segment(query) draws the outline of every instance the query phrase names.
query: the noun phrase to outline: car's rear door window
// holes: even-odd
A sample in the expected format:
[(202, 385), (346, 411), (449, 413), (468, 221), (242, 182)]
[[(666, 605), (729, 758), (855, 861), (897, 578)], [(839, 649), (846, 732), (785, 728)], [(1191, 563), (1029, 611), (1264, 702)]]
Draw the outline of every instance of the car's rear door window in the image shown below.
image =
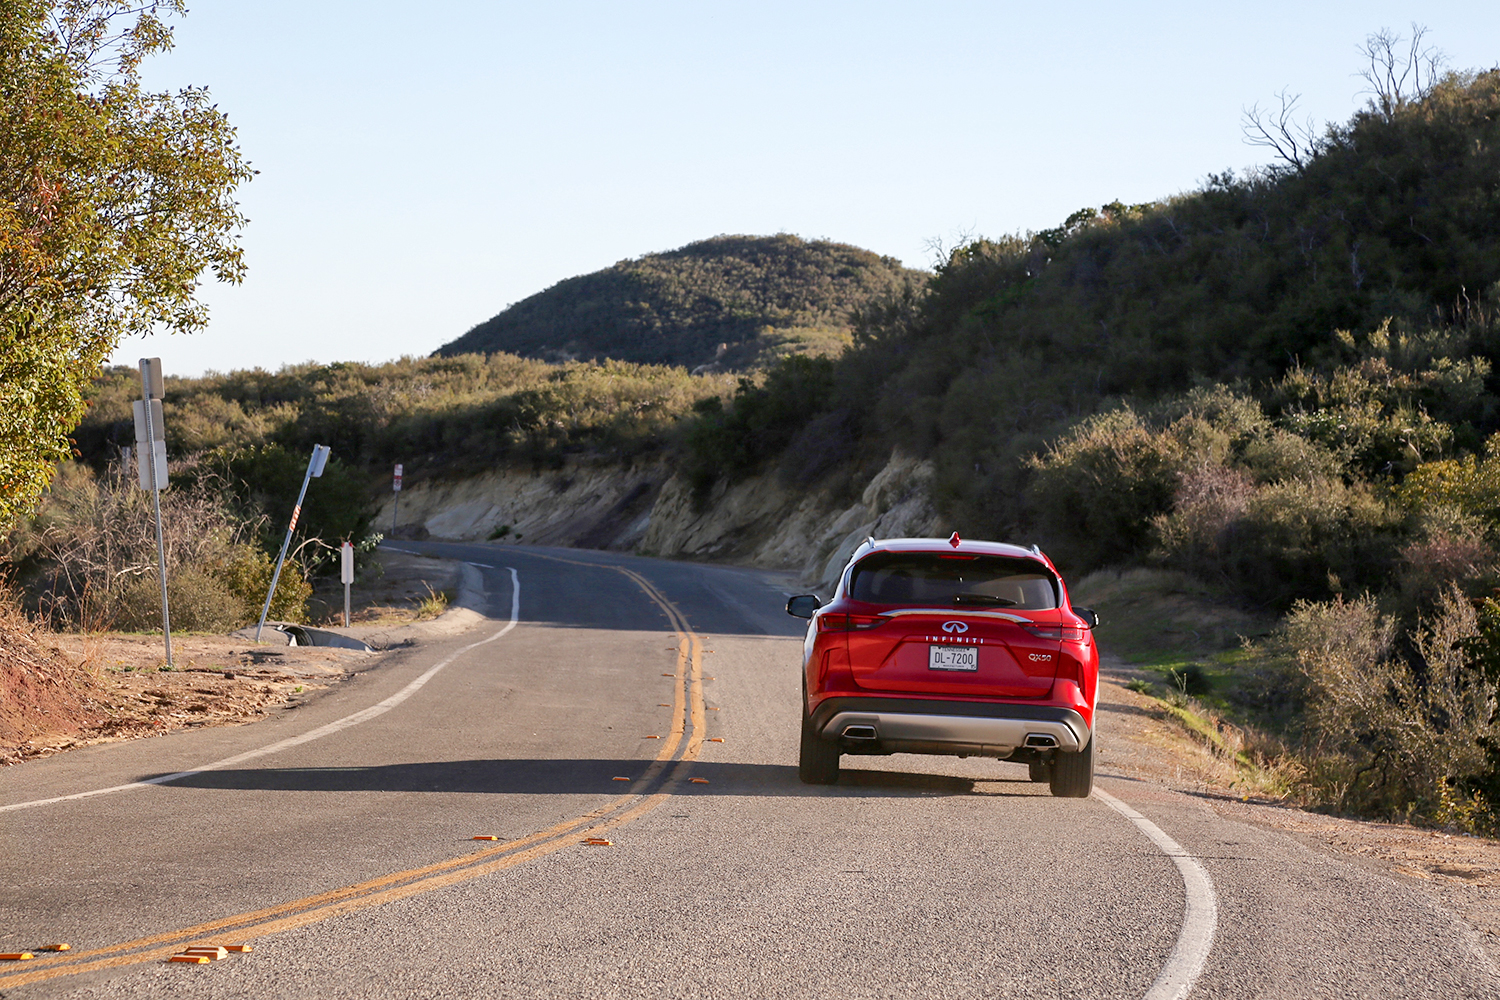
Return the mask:
[(939, 553), (881, 552), (867, 557), (853, 568), (849, 593), (856, 600), (881, 604), (911, 604), (931, 606), (1014, 608), (1020, 610), (1042, 610), (1058, 608), (1058, 589), (1056, 579), (1046, 566), (1035, 560), (1000, 556)]

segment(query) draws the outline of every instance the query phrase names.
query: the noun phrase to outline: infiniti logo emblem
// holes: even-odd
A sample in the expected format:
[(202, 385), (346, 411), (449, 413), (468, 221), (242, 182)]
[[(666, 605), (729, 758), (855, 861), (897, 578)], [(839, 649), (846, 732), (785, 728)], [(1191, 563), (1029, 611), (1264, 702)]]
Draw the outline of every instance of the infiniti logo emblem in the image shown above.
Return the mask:
[(965, 633), (968, 627), (966, 623), (959, 621), (947, 621), (941, 626), (944, 632), (952, 634), (955, 633)]

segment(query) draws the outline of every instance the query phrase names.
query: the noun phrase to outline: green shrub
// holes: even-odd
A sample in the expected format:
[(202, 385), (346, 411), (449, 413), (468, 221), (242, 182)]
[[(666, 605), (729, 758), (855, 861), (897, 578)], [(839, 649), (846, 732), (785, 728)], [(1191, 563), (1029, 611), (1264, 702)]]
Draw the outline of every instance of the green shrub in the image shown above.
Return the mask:
[[(227, 589), (239, 603), (241, 610), (240, 625), (258, 621), (274, 571), (274, 562), (268, 554), (251, 545), (238, 545), (221, 567), (218, 575)], [(296, 562), (289, 559), (283, 566), (267, 615), (268, 619), (298, 623), (306, 621), (306, 604), (314, 589)]]
[(1407, 508), (1416, 511), (1429, 510), (1439, 506), (1451, 506), (1465, 513), (1477, 516), (1492, 524), (1500, 519), (1500, 434), (1487, 441), (1485, 457), (1477, 459), (1474, 455), (1425, 463), (1418, 466), (1403, 480), (1397, 491), (1398, 498)]
[[(223, 578), (197, 567), (181, 566), (168, 573), (168, 602), (173, 629), (188, 632), (227, 632), (248, 623), (244, 601), (232, 591)], [(155, 571), (133, 577), (111, 595), (110, 610), (114, 628), (130, 632), (157, 632), (162, 628), (162, 614), (160, 585)]]
[[(1295, 687), (1304, 707), (1296, 744), (1306, 766), (1307, 795), (1339, 809), (1400, 819), (1448, 822), (1462, 815), (1471, 830), (1491, 830), (1500, 816), (1493, 809), (1500, 799), (1484, 798), (1496, 780), (1495, 756), (1487, 753), (1499, 734), (1495, 710), (1500, 689), (1475, 649), (1487, 637), (1474, 606), (1457, 589), (1449, 589), (1402, 641), (1399, 625), (1369, 596), (1325, 602), (1297, 602), (1281, 627), (1258, 651), (1283, 668), (1280, 683)], [(1458, 796), (1468, 797), (1468, 810), (1456, 809)], [(1412, 652), (1410, 661), (1397, 651), (1404, 645)]]
[(1262, 486), (1245, 498), (1244, 514), (1225, 530), (1221, 544), (1221, 572), (1247, 598), (1263, 606), (1284, 606), (1296, 598), (1321, 597), (1344, 590), (1378, 589), (1385, 583), (1387, 570), (1394, 562), (1402, 517), (1364, 484), (1347, 485), (1339, 479), (1287, 480)]
[(1130, 557), (1146, 547), (1153, 517), (1170, 508), (1182, 472), (1192, 459), (1180, 442), (1171, 436), (1154, 432), (1134, 409), (1125, 407), (1086, 420), (1033, 461), (1033, 475), (1028, 499), (1054, 557), (1084, 570)]
[(700, 504), (718, 480), (737, 481), (759, 470), (768, 460), (780, 454), (815, 415), (829, 407), (834, 388), (833, 363), (829, 358), (797, 355), (787, 357), (766, 372), (763, 384), (743, 377), (727, 409), (718, 396), (709, 396), (697, 402), (685, 435), (687, 477)]

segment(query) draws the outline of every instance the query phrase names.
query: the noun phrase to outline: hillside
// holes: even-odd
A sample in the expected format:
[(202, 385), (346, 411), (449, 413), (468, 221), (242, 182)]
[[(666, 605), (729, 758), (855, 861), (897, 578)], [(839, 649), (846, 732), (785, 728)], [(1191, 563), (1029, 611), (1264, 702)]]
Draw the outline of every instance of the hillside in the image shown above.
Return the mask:
[[(778, 408), (759, 401), (779, 380), (750, 391), (730, 410), (776, 411), (780, 427), (758, 457), (799, 468), (837, 443), (846, 461), (883, 462), (893, 445), (938, 462), (937, 492), (946, 513), (980, 534), (1033, 536), (1069, 548), (1086, 565), (1141, 553), (1149, 544), (1144, 526), (1099, 548), (1078, 537), (1031, 493), (1035, 455), (1083, 420), (1127, 401), (1140, 410), (1172, 399), (1196, 385), (1218, 382), (1238, 388), (1274, 417), (1287, 420), (1336, 403), (1410, 416), (1403, 442), (1365, 450), (1358, 475), (1399, 475), (1424, 460), (1474, 452), (1500, 425), (1490, 372), (1499, 346), (1493, 335), (1500, 267), (1500, 71), (1449, 75), (1425, 91), (1371, 106), (1327, 130), (1303, 163), (1212, 177), (1200, 189), (1154, 203), (1082, 209), (1053, 230), (969, 242), (938, 267), (924, 294), (866, 313), (859, 330), (859, 346), (832, 363), (816, 396)], [(725, 433), (699, 433), (698, 481), (749, 469), (735, 417), (709, 412), (704, 419)], [(1365, 372), (1363, 388), (1335, 370), (1378, 357), (1385, 370)], [(1332, 425), (1317, 431), (1335, 451), (1363, 449)], [(1376, 416), (1366, 413), (1344, 427), (1351, 437)], [(1448, 428), (1429, 437), (1418, 431), (1434, 418)], [(1172, 499), (1168, 490), (1154, 494), (1154, 514)]]
[(783, 234), (769, 237), (718, 236), (674, 250), (622, 261), (601, 271), (570, 278), (513, 305), (438, 350), (435, 355), (504, 352), (547, 360), (614, 359), (639, 363), (745, 369), (794, 353), (833, 354), (849, 343), (851, 314), (911, 283), (921, 285), (928, 276), (858, 247)]

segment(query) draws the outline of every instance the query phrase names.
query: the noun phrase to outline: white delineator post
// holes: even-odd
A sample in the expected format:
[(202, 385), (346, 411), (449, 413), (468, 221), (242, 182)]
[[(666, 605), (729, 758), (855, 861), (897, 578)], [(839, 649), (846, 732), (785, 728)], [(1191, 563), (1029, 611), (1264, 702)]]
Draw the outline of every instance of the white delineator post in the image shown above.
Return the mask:
[(161, 398), (164, 394), (164, 382), (160, 358), (140, 359), (139, 366), (142, 378), (143, 398), (133, 403), (137, 444), (138, 481), (141, 488), (150, 490), (152, 495), (158, 558), (166, 666), (173, 667), (163, 532), (159, 498), (160, 490), (167, 486), (167, 467), (164, 434), (164, 418)]
[(354, 578), (354, 551), (351, 542), (345, 541), (341, 547), (341, 581), (344, 586), (344, 627), (348, 628), (350, 624), (350, 588)]
[(300, 515), (301, 507), (311, 478), (320, 477), (324, 470), (330, 451), (329, 446), (315, 445), (288, 527), (286, 535), (278, 557), (267, 596), (256, 630), (254, 640), (258, 643), (270, 607), (293, 532)]
[(403, 469), (403, 464), (397, 463), (394, 468), (393, 492), (395, 493), (393, 504), (392, 537), (395, 537), (397, 525), (397, 519), (399, 508), (399, 495), (402, 489)]

